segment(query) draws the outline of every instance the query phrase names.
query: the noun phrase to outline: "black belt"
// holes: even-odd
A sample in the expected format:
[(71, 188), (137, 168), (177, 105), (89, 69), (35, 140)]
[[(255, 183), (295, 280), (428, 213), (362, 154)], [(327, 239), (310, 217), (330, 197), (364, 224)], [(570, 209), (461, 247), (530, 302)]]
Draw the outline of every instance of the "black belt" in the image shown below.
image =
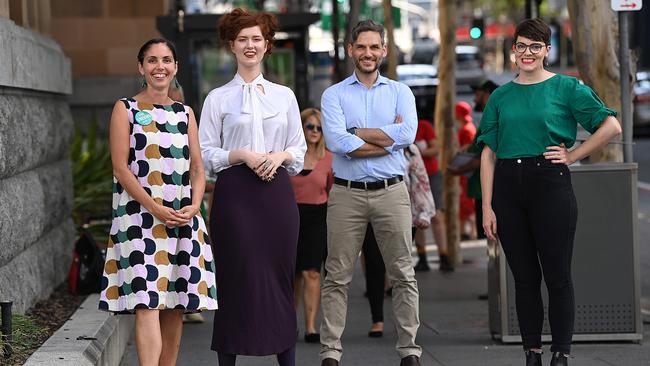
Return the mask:
[(403, 181), (403, 176), (399, 175), (388, 179), (370, 182), (365, 182), (351, 181), (335, 177), (333, 183), (344, 186), (351, 188), (369, 190), (376, 190), (385, 188)]

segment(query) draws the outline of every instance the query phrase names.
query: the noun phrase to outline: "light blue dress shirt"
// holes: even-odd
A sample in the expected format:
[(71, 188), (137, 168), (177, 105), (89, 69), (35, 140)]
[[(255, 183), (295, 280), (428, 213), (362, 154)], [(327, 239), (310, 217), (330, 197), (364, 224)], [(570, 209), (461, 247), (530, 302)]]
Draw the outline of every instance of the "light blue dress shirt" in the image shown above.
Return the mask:
[[(326, 89), (322, 96), (321, 102), (323, 131), (327, 148), (334, 153), (333, 160), (333, 170), (336, 177), (348, 180), (370, 182), (405, 174), (407, 164), (402, 149), (414, 143), (417, 127), (417, 116), (414, 96), (410, 89), (404, 84), (389, 79), (380, 75), (372, 87), (368, 89), (353, 73), (350, 77)], [(394, 141), (393, 145), (385, 148), (390, 154), (381, 157), (355, 158), (347, 155), (363, 145), (364, 141), (356, 135), (351, 134), (346, 130), (353, 127), (360, 128), (379, 128)], [(402, 116), (402, 123), (394, 123), (397, 115)]]

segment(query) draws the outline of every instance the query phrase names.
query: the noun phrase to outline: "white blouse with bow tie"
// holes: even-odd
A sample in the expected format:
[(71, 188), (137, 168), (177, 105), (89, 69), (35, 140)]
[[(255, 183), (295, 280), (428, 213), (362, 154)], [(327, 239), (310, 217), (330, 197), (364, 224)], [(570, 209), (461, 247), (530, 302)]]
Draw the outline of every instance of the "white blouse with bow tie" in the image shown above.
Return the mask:
[(289, 175), (295, 175), (302, 171), (306, 146), (298, 104), (292, 90), (284, 86), (267, 81), (260, 75), (250, 83), (246, 83), (237, 73), (232, 81), (210, 92), (204, 102), (200, 119), (199, 136), (201, 151), (206, 171), (212, 175), (230, 167), (229, 154), (232, 150), (245, 149), (260, 153), (287, 151), (292, 157), (292, 161), (284, 165)]

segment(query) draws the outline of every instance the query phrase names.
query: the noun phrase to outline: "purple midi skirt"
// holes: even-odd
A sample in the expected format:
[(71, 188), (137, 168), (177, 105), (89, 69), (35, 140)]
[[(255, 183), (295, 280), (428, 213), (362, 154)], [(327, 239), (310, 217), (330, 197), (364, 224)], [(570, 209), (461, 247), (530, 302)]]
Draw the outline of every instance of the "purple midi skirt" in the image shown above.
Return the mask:
[(293, 303), (293, 284), (295, 272), (296, 252), (299, 228), (299, 214), (292, 187), (285, 169), (280, 167), (273, 182), (263, 182), (250, 168), (242, 164), (221, 171), (216, 182), (210, 216), (210, 231), (216, 267), (217, 292), (219, 308), (215, 313), (212, 343), (212, 349), (221, 353), (259, 356), (281, 353), (296, 344), (297, 330), (296, 314)]

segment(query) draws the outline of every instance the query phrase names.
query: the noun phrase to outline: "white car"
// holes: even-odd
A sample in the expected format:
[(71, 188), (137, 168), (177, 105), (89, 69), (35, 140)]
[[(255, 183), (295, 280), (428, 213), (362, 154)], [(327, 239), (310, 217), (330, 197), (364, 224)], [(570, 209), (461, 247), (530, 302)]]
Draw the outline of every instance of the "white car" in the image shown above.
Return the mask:
[(640, 71), (636, 73), (636, 81), (634, 85), (633, 114), (633, 129), (636, 134), (645, 134), (650, 133), (650, 71)]

